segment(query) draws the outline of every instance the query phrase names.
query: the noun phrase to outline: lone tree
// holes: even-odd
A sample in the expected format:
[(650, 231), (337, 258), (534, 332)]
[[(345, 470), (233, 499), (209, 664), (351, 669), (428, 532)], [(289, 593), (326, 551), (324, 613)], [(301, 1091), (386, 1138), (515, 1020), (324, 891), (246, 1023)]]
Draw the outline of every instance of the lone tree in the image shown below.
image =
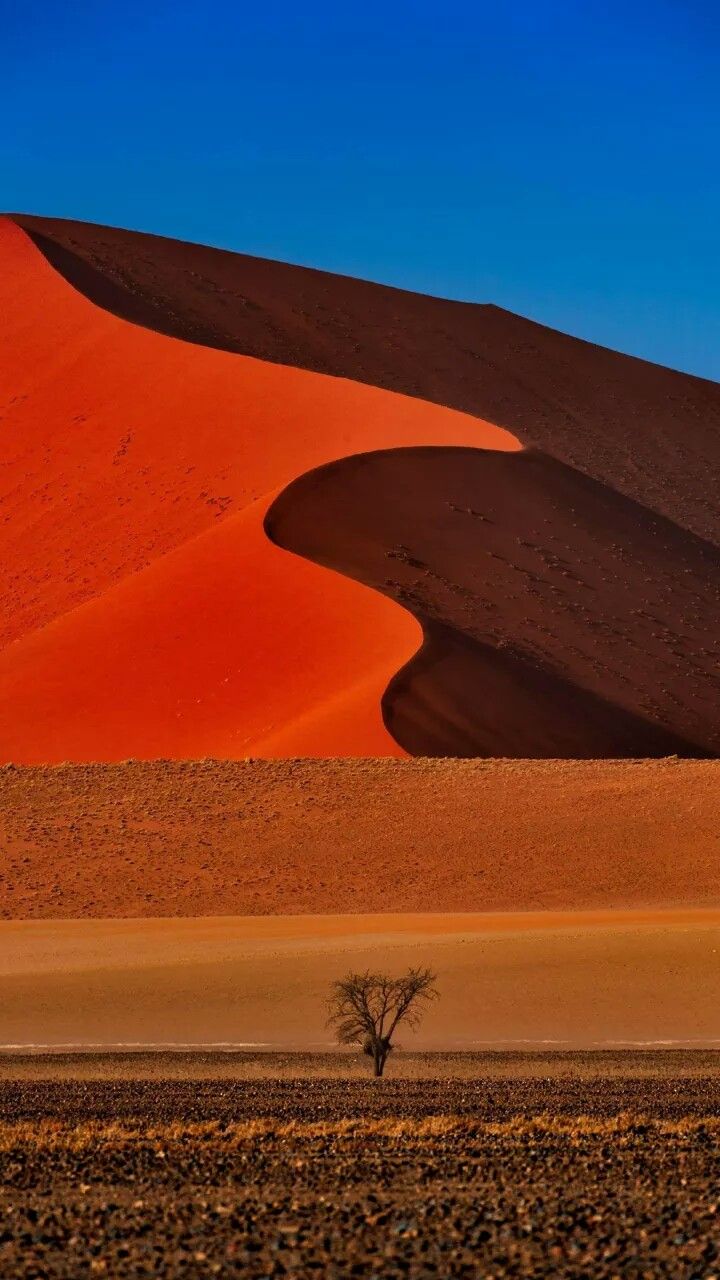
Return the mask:
[(404, 976), (396, 978), (370, 972), (350, 974), (333, 984), (333, 993), (328, 1003), (329, 1011), (328, 1026), (334, 1026), (339, 1044), (361, 1043), (364, 1053), (373, 1059), (375, 1077), (382, 1077), (387, 1057), (392, 1048), (392, 1037), (398, 1025), (403, 1021), (413, 1028), (418, 1027), (423, 1015), (422, 1002), (437, 998), (438, 993), (435, 987), (436, 976), (429, 969), (411, 968)]

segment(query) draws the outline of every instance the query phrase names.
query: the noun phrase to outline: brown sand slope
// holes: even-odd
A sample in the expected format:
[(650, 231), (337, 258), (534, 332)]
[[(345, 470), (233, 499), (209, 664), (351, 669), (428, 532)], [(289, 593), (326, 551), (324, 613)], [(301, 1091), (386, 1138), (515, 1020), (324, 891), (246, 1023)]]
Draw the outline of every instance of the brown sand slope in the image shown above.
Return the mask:
[(447, 915), (190, 919), (186, 920), (17, 922), (0, 924), (0, 979), (3, 1003), (2, 1043), (17, 1045), (263, 1044), (280, 1047), (330, 1048), (325, 1006), (330, 983), (350, 969), (400, 972), (412, 963), (434, 968), (442, 998), (430, 1007), (418, 1035), (406, 1030), (398, 1039), (407, 1048), (477, 1047), (528, 1043), (563, 1046), (623, 1043), (718, 1044), (720, 911), (712, 911), (515, 914), (508, 916)]
[(583, 757), (720, 753), (720, 691), (717, 638), (720, 633), (720, 555), (714, 547), (554, 459), (534, 451), (503, 453), (474, 449), (426, 447), (348, 457), (300, 477), (278, 497), (266, 516), (266, 530), (279, 545), (355, 578), (406, 606), (425, 627), (425, 648), (392, 683), (384, 699), (385, 720), (394, 738), (412, 754)]
[(507, 428), (526, 445), (537, 447), (712, 541), (720, 541), (720, 512), (717, 477), (720, 466), (720, 386), (580, 341), (494, 307), (452, 302), (361, 281), (152, 236), (82, 223), (20, 215), (16, 216), (58, 271), (96, 303), (131, 321), (185, 340), (371, 384), (451, 406)]
[(0, 770), (0, 907), (5, 918), (100, 917), (360, 912), (503, 911), (720, 905), (720, 765), (710, 761), (293, 761), (130, 763), (122, 765)]

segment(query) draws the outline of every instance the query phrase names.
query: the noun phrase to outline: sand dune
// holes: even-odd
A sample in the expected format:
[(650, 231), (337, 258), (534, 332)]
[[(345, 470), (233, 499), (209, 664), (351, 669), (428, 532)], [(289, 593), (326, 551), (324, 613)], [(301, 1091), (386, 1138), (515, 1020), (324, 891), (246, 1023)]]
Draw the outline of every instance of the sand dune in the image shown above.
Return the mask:
[(303, 565), (272, 547), (262, 533), (263, 511), (273, 492), (307, 467), (374, 444), (447, 440), (516, 448), (509, 434), (450, 410), (355, 384), (189, 345), (137, 328), (95, 307), (53, 271), (22, 231), (7, 219), (0, 224), (2, 346), (12, 372), (2, 443), (3, 506), (0, 637), (0, 759), (28, 762), (158, 756), (399, 753), (383, 727), (379, 703), (386, 682), (419, 645), (415, 622), (368, 591)]
[(716, 386), (582, 343), (489, 307), (460, 304), (130, 232), (21, 216), (0, 222), (0, 337), (10, 370), (0, 451), (0, 762), (310, 755), (697, 756), (718, 754), (717, 607), (720, 572), (716, 473), (720, 459), (720, 394)]
[(720, 683), (717, 679), (720, 624), (720, 557), (710, 545), (552, 458), (532, 450), (505, 454), (477, 449), (427, 447), (361, 455), (335, 462), (298, 479), (275, 500), (265, 520), (269, 535), (282, 546), (366, 583), (406, 607), (425, 626), (425, 648), (393, 681), (384, 699), (385, 720), (394, 738), (413, 755), (605, 757), (720, 754)]
[(717, 386), (599, 349), (489, 307), (469, 306), (130, 233), (38, 218), (0, 221), (0, 331), (6, 374), (0, 394), (0, 760), (39, 762), (165, 757), (153, 763), (0, 770), (0, 961), (5, 1044), (262, 1042), (299, 1048), (327, 1044), (323, 1004), (329, 982), (349, 967), (433, 965), (443, 994), (413, 1046), (716, 1042), (720, 921), (718, 764), (699, 760), (242, 760), (248, 756), (392, 756), (407, 752), (601, 755), (716, 754), (720, 400)]
[(573, 910), (720, 906), (720, 765), (712, 761), (394, 761), (389, 759), (162, 763), (0, 770), (0, 910), (5, 918), (267, 915), (290, 913)]
[(325, 1026), (325, 1001), (330, 983), (349, 969), (377, 968), (399, 973), (410, 964), (428, 964), (437, 970), (441, 1001), (430, 1007), (420, 1033), (405, 1032), (399, 1039), (407, 1048), (439, 1048), (546, 1045), (718, 1044), (720, 911), (564, 913), (501, 916), (441, 915), (189, 920), (15, 922), (0, 925), (0, 978), (3, 990), (3, 1044), (12, 1045), (264, 1044), (272, 1047), (321, 1048), (333, 1042)]

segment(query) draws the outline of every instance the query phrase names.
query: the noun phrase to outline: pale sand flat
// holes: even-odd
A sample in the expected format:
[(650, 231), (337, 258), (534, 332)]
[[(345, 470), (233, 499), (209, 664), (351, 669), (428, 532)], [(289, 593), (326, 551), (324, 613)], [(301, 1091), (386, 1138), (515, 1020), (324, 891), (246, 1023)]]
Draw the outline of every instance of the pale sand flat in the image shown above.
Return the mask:
[(1, 1042), (6, 1046), (255, 1045), (282, 1048), (329, 1048), (333, 1038), (326, 1028), (324, 1002), (332, 981), (351, 969), (369, 968), (400, 972), (410, 965), (430, 965), (437, 973), (442, 999), (429, 1008), (421, 1030), (400, 1037), (407, 1049), (506, 1046), (705, 1045), (720, 1044), (720, 910), (649, 911), (251, 917), (176, 919), (17, 921), (0, 923)]

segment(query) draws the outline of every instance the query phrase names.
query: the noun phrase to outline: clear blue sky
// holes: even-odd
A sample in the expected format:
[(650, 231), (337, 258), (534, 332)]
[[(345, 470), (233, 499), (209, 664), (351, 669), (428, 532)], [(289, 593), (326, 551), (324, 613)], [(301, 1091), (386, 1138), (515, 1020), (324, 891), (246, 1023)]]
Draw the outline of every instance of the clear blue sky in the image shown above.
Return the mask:
[(0, 96), (4, 97), (0, 151), (0, 205), (12, 209), (99, 221), (177, 236), (460, 298), (493, 301), (572, 333), (720, 380), (720, 40), (718, 0), (528, 0), (463, 3), (419, 0), (274, 2), (168, 0), (0, 0)]

